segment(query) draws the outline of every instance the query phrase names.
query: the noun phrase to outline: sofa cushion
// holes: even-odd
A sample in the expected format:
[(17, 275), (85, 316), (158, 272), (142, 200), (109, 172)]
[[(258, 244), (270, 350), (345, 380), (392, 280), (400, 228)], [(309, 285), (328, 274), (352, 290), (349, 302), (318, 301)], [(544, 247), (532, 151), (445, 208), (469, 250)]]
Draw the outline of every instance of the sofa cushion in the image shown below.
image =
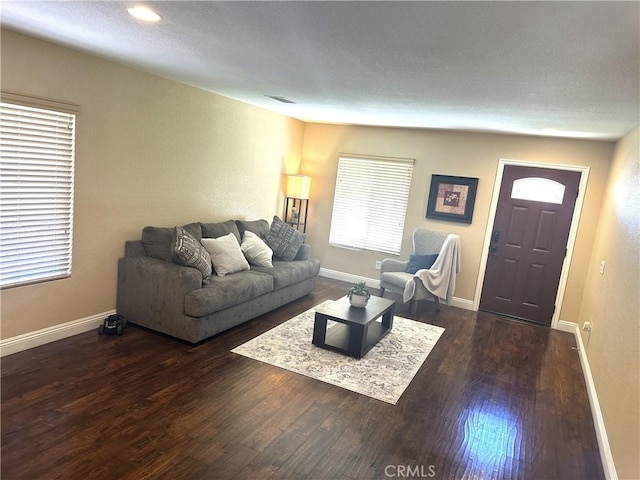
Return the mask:
[(201, 223), (202, 233), (202, 238), (216, 238), (227, 235), (232, 232), (240, 244), (242, 237), (234, 220), (230, 220), (225, 222), (211, 223)]
[[(173, 253), (173, 244), (175, 241), (175, 227), (159, 227), (147, 226), (143, 228), (141, 240), (147, 256), (163, 260), (169, 262), (173, 262), (174, 258)], [(199, 223), (192, 223), (181, 226), (199, 241), (202, 237), (201, 232), (201, 227)]]
[(246, 270), (249, 270), (250, 267), (234, 234), (231, 233), (217, 238), (202, 238), (202, 244), (210, 256), (210, 260), (217, 275), (221, 276)]
[(272, 266), (272, 262), (273, 252), (269, 246), (256, 234), (248, 230), (246, 230), (243, 235), (243, 239), (241, 249), (247, 259), (251, 265), (270, 267)]
[(261, 219), (262, 220), (247, 221), (239, 220), (235, 221), (240, 232), (243, 239), (245, 231), (250, 231), (255, 234), (260, 238), (264, 240), (269, 232), (270, 227), (267, 220)]
[(243, 271), (222, 277), (212, 276), (210, 284), (202, 288), (185, 294), (185, 314), (194, 317), (202, 317), (256, 298), (272, 291), (274, 283), (273, 277), (263, 273), (251, 271)]
[(185, 229), (179, 226), (175, 227), (176, 237), (174, 247), (176, 262), (180, 264), (198, 269), (202, 273), (203, 279), (203, 284), (208, 284), (212, 273), (211, 259), (209, 254), (198, 240)]
[(305, 235), (284, 222), (279, 217), (274, 216), (269, 232), (266, 237), (266, 243), (274, 251), (274, 256), (286, 261), (293, 261), (300, 247), (304, 243)]
[(298, 261), (287, 262), (289, 261), (273, 261), (273, 267), (253, 267), (252, 271), (267, 273), (274, 277), (274, 289), (277, 290), (303, 281), (307, 279), (318, 275), (320, 270), (320, 262), (315, 259), (310, 260)]

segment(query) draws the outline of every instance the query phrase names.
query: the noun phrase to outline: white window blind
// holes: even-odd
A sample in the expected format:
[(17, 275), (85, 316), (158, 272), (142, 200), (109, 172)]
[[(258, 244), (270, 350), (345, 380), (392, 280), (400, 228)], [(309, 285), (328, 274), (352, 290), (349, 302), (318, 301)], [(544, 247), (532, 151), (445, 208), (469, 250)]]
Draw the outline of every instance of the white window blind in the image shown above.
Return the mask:
[(71, 275), (72, 252), (75, 125), (75, 114), (9, 103), (0, 102), (0, 287), (5, 287), (64, 277)]
[(350, 156), (343, 155), (339, 159), (330, 235), (330, 244), (334, 246), (372, 251), (397, 255), (400, 251), (414, 160)]

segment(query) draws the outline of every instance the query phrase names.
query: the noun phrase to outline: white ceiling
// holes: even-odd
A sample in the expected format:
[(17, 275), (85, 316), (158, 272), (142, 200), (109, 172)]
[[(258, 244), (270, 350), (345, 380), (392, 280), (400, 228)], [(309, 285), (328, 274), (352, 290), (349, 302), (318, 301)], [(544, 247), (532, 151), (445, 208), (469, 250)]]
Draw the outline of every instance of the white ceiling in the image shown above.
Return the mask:
[[(160, 1), (142, 2), (164, 17), (159, 24), (147, 25), (133, 19), (125, 11), (133, 2), (105, 1), (29, 1), (2, 0), (0, 18), (4, 26), (93, 53), (245, 102), (311, 122), (455, 129), (588, 138), (609, 140), (618, 139), (640, 123), (640, 2), (268, 2)], [(282, 96), (297, 103), (286, 105), (265, 96)]]

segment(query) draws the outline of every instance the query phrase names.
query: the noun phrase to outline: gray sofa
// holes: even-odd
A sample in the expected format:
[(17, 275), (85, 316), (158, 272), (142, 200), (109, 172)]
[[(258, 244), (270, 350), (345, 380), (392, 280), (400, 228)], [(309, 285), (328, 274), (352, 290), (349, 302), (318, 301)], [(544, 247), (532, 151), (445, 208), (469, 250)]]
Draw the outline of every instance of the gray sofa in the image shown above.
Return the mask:
[[(141, 240), (126, 241), (124, 258), (119, 258), (117, 288), (117, 313), (124, 316), (127, 321), (192, 343), (196, 343), (308, 294), (314, 290), (321, 262), (310, 258), (309, 245), (302, 244), (291, 261), (279, 259), (275, 248), (272, 266), (251, 266), (249, 270), (218, 276), (215, 271), (207, 280), (201, 270), (178, 263), (175, 256), (176, 228), (144, 227)], [(181, 227), (198, 240), (221, 237), (233, 232), (240, 244), (246, 230), (253, 232), (267, 243), (270, 232), (269, 223), (265, 220), (249, 221), (230, 221), (218, 223), (193, 223)]]

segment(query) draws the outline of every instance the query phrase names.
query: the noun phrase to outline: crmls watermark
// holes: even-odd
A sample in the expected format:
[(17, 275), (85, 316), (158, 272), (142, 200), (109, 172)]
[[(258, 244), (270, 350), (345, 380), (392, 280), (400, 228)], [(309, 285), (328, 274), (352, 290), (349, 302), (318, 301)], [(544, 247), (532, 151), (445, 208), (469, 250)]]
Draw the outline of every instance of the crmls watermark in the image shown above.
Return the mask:
[(433, 478), (436, 474), (435, 465), (387, 465), (384, 470), (385, 476), (389, 478)]

